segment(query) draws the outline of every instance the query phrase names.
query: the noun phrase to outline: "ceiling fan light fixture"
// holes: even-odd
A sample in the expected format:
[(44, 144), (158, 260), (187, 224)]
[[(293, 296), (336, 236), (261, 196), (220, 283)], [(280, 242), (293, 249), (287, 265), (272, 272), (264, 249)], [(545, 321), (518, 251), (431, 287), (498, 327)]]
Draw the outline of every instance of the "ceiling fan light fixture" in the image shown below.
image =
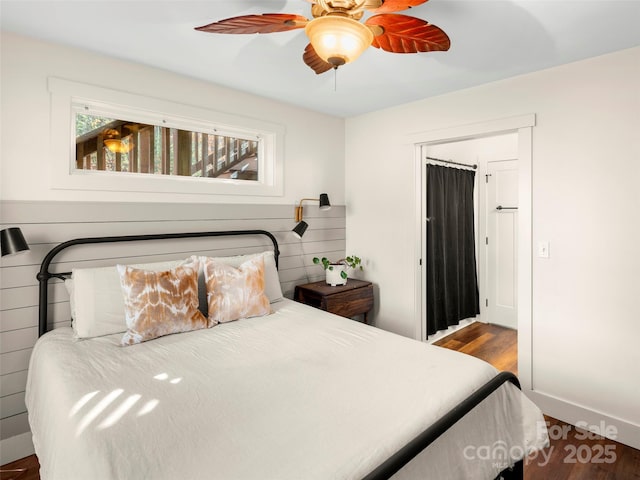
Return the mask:
[(319, 57), (336, 67), (352, 62), (370, 46), (373, 40), (373, 34), (369, 28), (360, 22), (344, 16), (334, 15), (326, 15), (312, 20), (306, 25), (305, 30), (311, 44)]

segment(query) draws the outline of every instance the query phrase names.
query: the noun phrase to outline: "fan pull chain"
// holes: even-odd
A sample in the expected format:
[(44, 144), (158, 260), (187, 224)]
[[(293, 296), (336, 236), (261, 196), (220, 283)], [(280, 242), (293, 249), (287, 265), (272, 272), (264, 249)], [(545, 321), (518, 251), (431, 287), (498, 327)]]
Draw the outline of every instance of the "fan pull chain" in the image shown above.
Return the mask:
[(337, 74), (338, 68), (337, 66), (333, 68), (334, 72), (334, 92), (338, 91), (337, 90)]

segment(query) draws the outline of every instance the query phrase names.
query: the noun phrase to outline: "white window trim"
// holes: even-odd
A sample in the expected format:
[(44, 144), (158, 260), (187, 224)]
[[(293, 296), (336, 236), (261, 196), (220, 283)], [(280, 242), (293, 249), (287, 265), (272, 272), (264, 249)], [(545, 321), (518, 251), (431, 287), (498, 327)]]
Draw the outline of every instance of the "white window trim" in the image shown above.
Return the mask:
[[(52, 189), (131, 192), (170, 193), (214, 195), (283, 196), (283, 149), (285, 128), (281, 125), (246, 117), (214, 111), (202, 108), (71, 81), (49, 76), (48, 87), (51, 97), (51, 148), (52, 156), (50, 177)], [(250, 181), (194, 177), (79, 170), (75, 168), (75, 115), (78, 105), (85, 105), (89, 107), (88, 113), (112, 114), (120, 118), (185, 129), (201, 131), (216, 131), (221, 134), (246, 138), (248, 134), (260, 138), (262, 151), (259, 156), (259, 181)]]

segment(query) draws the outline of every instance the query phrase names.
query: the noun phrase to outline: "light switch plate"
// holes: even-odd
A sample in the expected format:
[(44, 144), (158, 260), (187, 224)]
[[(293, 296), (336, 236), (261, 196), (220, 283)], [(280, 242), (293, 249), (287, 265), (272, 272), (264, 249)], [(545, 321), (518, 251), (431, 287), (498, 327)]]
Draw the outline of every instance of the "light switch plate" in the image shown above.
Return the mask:
[(538, 243), (538, 257), (541, 258), (549, 258), (549, 242), (547, 241), (541, 241), (539, 242)]

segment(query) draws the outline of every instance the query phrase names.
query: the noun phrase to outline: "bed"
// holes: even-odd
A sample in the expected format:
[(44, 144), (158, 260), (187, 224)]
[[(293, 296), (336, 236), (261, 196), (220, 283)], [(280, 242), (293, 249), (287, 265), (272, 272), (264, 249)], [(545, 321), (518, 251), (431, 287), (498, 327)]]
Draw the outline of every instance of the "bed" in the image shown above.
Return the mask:
[[(175, 238), (228, 235), (266, 235), (273, 241), (273, 251), (263, 254), (273, 262), (263, 273), (268, 300), (268, 314), (239, 318), (203, 328), (165, 335), (123, 347), (123, 332), (79, 337), (80, 325), (47, 331), (47, 285), (51, 278), (69, 278), (69, 273), (49, 273), (50, 262), (60, 251), (78, 244), (156, 240), (167, 235), (151, 235), (71, 240), (51, 250), (41, 266), (40, 337), (32, 353), (27, 386), (26, 401), (35, 449), (41, 464), (41, 479), (274, 479), (359, 479), (398, 478), (473, 479), (516, 478), (522, 475), (522, 458), (547, 446), (548, 440), (541, 411), (518, 390), (516, 378), (472, 357), (412, 340), (283, 298), (273, 286), (279, 251), (275, 237), (266, 231), (172, 234)], [(241, 269), (245, 258), (234, 258), (227, 269)], [(77, 282), (83, 276), (72, 270)]]

